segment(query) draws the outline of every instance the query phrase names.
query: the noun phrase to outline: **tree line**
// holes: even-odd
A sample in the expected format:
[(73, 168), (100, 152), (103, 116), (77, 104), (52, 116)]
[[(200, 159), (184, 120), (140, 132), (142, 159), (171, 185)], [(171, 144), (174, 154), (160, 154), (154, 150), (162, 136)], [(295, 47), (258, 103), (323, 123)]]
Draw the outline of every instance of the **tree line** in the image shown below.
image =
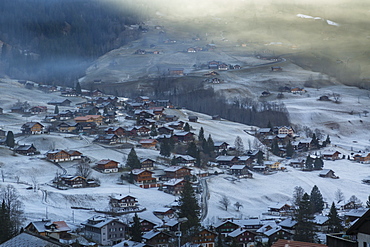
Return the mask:
[(128, 30), (125, 25), (138, 24), (145, 18), (131, 8), (116, 8), (104, 1), (90, 0), (65, 1), (55, 0), (22, 0), (6, 1), (2, 0), (0, 4), (0, 40), (4, 42), (1, 51), (1, 57), (6, 73), (10, 76), (27, 79), (65, 85), (66, 81), (70, 83), (75, 81), (84, 71), (92, 60), (111, 50), (123, 45), (130, 41), (137, 39), (140, 35), (140, 30)]

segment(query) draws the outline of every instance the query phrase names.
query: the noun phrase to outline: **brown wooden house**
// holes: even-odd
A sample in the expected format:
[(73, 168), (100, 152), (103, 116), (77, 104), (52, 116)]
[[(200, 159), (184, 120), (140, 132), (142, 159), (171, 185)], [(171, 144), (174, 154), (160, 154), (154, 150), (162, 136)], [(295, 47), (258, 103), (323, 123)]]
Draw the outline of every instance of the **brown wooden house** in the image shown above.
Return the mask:
[(42, 134), (44, 131), (44, 125), (43, 125), (38, 122), (28, 122), (24, 124), (23, 124), (21, 128), (22, 134)]
[(19, 154), (26, 155), (32, 155), (36, 154), (37, 150), (35, 146), (32, 144), (30, 145), (21, 145), (15, 148), (14, 151)]
[(191, 175), (191, 169), (186, 167), (180, 166), (172, 166), (165, 169), (164, 168), (165, 173), (165, 177), (168, 179), (176, 178), (177, 179), (182, 179), (186, 177)]
[(53, 162), (60, 162), (69, 161), (71, 160), (71, 156), (70, 155), (67, 151), (63, 150), (52, 150), (47, 152), (46, 157), (47, 159)]
[(114, 134), (118, 136), (119, 137), (125, 136), (125, 129), (121, 127), (110, 127), (106, 129), (105, 132), (107, 134)]
[(340, 159), (339, 155), (342, 154), (338, 151), (327, 151), (322, 154), (323, 159), (328, 160), (336, 160)]
[(118, 168), (119, 162), (112, 160), (108, 159), (104, 159), (99, 161), (95, 164), (97, 165), (96, 168), (100, 171), (104, 173), (111, 173), (118, 172)]
[(110, 197), (110, 199), (109, 204), (114, 208), (116, 208), (124, 210), (133, 210), (138, 208), (138, 200), (134, 197), (129, 195), (122, 197), (124, 196), (118, 195), (120, 196), (114, 196)]
[(155, 174), (151, 171), (146, 170), (142, 169), (133, 169), (130, 174), (134, 182), (142, 188), (152, 188), (159, 187), (159, 184), (157, 183), (157, 179), (152, 177), (153, 174)]
[(238, 228), (228, 234), (228, 237), (240, 246), (247, 246), (248, 243), (251, 243), (255, 241), (255, 237), (257, 236), (257, 233), (244, 228)]
[(216, 239), (218, 234), (207, 229), (204, 229), (200, 231), (193, 236), (191, 241), (194, 245), (195, 244), (208, 247), (214, 247), (216, 243)]
[(155, 161), (151, 159), (147, 158), (143, 159), (140, 159), (140, 167), (141, 169), (152, 170), (154, 169), (154, 165)]
[(178, 179), (174, 178), (169, 180), (168, 181), (163, 183), (163, 190), (164, 192), (176, 195), (181, 193), (182, 192), (184, 188), (185, 180), (183, 179)]
[(153, 230), (148, 232), (143, 235), (142, 237), (145, 243), (146, 244), (147, 244), (154, 247), (168, 247), (172, 246), (172, 244), (174, 236), (173, 236), (168, 233), (156, 230), (156, 229)]
[(139, 142), (143, 148), (152, 148), (152, 149), (156, 147), (156, 144), (159, 142), (155, 139), (141, 139)]
[(70, 187), (76, 188), (85, 187), (87, 186), (87, 182), (85, 178), (80, 176), (65, 175), (61, 175), (63, 176), (60, 176), (61, 182)]

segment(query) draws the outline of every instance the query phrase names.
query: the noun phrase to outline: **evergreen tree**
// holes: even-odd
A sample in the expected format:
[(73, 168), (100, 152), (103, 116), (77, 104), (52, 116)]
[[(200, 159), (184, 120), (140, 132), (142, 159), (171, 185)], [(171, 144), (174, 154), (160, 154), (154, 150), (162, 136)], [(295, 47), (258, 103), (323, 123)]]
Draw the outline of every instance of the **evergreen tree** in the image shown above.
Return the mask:
[(158, 135), (158, 133), (155, 125), (154, 123), (151, 127), (150, 137), (151, 135), (153, 137)]
[(188, 122), (186, 122), (183, 128), (183, 130), (188, 132), (189, 130), (190, 132), (190, 126)]
[(370, 208), (370, 196), (369, 194), (368, 199), (366, 202), (366, 208)]
[(305, 162), (305, 169), (310, 171), (313, 170), (313, 160), (310, 155), (308, 155)]
[(179, 218), (187, 217), (187, 221), (182, 223), (181, 226), (181, 230), (183, 234), (184, 238), (182, 239), (188, 239), (186, 238), (190, 237), (197, 232), (200, 226), (200, 208), (197, 201), (195, 193), (191, 184), (189, 181), (186, 181), (182, 192), (180, 195), (179, 202)]
[(295, 151), (293, 145), (292, 146), (291, 142), (290, 140), (286, 146), (286, 155), (287, 157), (291, 157), (293, 156)]
[(328, 222), (329, 232), (332, 233), (337, 233), (342, 231), (343, 230), (342, 221), (339, 216), (336, 208), (334, 202), (333, 202), (328, 215)]
[(59, 114), (59, 109), (58, 105), (55, 105), (54, 114)]
[(204, 130), (202, 126), (199, 131), (198, 137), (198, 141), (202, 144), (206, 141), (204, 135)]
[(168, 138), (164, 138), (160, 145), (160, 154), (166, 157), (169, 157), (171, 153), (171, 151), (170, 142)]
[(131, 168), (132, 169), (139, 169), (140, 167), (140, 160), (139, 160), (135, 150), (133, 147), (128, 155), (127, 161), (126, 162), (126, 166)]
[(198, 155), (198, 149), (194, 141), (193, 141), (189, 143), (188, 146), (187, 150), (187, 154), (193, 157), (194, 158), (196, 158)]
[(299, 206), (300, 202), (301, 202), (302, 198), (305, 193), (304, 189), (300, 186), (296, 186), (294, 189), (293, 196), (293, 202), (295, 206)]
[(314, 170), (321, 170), (323, 168), (324, 164), (323, 160), (321, 159), (323, 158), (318, 157), (316, 158), (315, 158), (313, 166), (314, 166)]
[(262, 165), (263, 163), (264, 158), (262, 150), (261, 152), (260, 150), (257, 154), (257, 164)]
[(267, 125), (267, 129), (268, 128), (272, 129), (273, 127), (270, 120), (269, 120)]
[(280, 150), (277, 139), (274, 139), (271, 145), (271, 152), (275, 155), (279, 156)]
[(295, 241), (312, 242), (314, 242), (316, 237), (316, 234), (315, 234), (313, 221), (314, 217), (312, 213), (310, 199), (309, 195), (306, 192), (302, 197), (295, 215), (295, 220), (297, 221), (295, 233), (294, 238)]
[(171, 160), (171, 166), (176, 166), (178, 163), (176, 157), (174, 156)]
[(216, 247), (223, 247), (224, 246), (223, 243), (223, 237), (221, 233), (219, 233), (217, 237), (217, 240)]
[(169, 144), (171, 153), (175, 148), (175, 144), (176, 144), (174, 136), (171, 135), (170, 139), (169, 137)]
[(324, 201), (321, 193), (319, 189), (315, 184), (311, 191), (310, 198), (311, 205), (312, 209), (312, 213), (321, 213), (324, 207)]
[(331, 144), (331, 141), (329, 136), (328, 134), (325, 141), (326, 145)]
[(212, 135), (209, 135), (207, 141), (207, 148), (206, 153), (210, 155), (211, 157), (214, 152), (214, 142), (211, 136)]
[(314, 148), (317, 148), (315, 149), (319, 148), (319, 140), (317, 138), (315, 133), (313, 133), (312, 136), (312, 141), (311, 142)]
[(76, 95), (81, 95), (82, 93), (82, 91), (81, 86), (79, 82), (77, 82), (75, 89), (76, 93), (78, 94)]
[(142, 234), (140, 220), (136, 212), (133, 218), (133, 224), (131, 228), (131, 233), (132, 237), (131, 240), (137, 242), (141, 242), (142, 238)]
[(8, 147), (13, 148), (14, 148), (15, 144), (15, 142), (14, 135), (12, 131), (8, 131), (7, 133), (6, 140), (5, 142)]
[(103, 115), (106, 116), (108, 114), (108, 110), (107, 107), (104, 107), (103, 111)]
[(14, 236), (15, 234), (14, 227), (11, 220), (9, 210), (6, 205), (5, 200), (3, 200), (0, 211), (0, 220), (1, 224), (0, 225), (0, 243), (2, 243), (8, 240)]

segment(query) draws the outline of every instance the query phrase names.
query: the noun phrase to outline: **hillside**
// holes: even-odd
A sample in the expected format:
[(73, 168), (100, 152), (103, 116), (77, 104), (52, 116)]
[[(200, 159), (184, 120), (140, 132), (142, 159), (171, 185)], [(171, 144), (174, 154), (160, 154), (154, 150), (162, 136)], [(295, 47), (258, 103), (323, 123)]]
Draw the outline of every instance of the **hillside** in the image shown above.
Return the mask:
[[(16, 187), (21, 196), (27, 221), (48, 217), (54, 220), (64, 220), (72, 226), (78, 227), (79, 223), (95, 213), (89, 210), (77, 210), (70, 207), (81, 207), (103, 209), (107, 207), (110, 195), (129, 194), (137, 197), (140, 205), (148, 209), (139, 216), (159, 222), (151, 212), (172, 203), (176, 197), (155, 189), (144, 189), (125, 183), (119, 184), (119, 174), (103, 174), (93, 171), (93, 177), (98, 177), (101, 182), (101, 187), (61, 190), (51, 187), (48, 184), (61, 170), (51, 163), (44, 160), (43, 155), (31, 156), (13, 155), (9, 149), (1, 145), (0, 150), (2, 158), (1, 169), (4, 174), (4, 182), (0, 181), (2, 186), (10, 183)], [(203, 224), (215, 222), (219, 217), (238, 216), (244, 217), (253, 216), (261, 217), (269, 205), (290, 201), (295, 186), (302, 186), (308, 193), (314, 185), (318, 186), (328, 204), (335, 200), (335, 193), (339, 188), (347, 199), (354, 194), (364, 203), (368, 197), (368, 185), (361, 183), (362, 179), (369, 176), (369, 166), (344, 159), (336, 161), (325, 161), (324, 168), (334, 170), (339, 179), (319, 178), (319, 171), (305, 172), (286, 166), (286, 172), (280, 171), (269, 176), (253, 172), (254, 179), (236, 180), (227, 175), (211, 176), (207, 178), (210, 195), (208, 202), (208, 213)], [(305, 125), (312, 129), (318, 128), (323, 133), (331, 135), (332, 145), (326, 150), (337, 150), (346, 155), (359, 150), (369, 150), (369, 143), (366, 134), (369, 127), (368, 117), (348, 114), (349, 109), (367, 109), (370, 100), (367, 96), (366, 91), (343, 86), (337, 86), (311, 90), (305, 95), (290, 95), (285, 101), (291, 114), (293, 123)], [(51, 148), (77, 149), (94, 161), (106, 158), (113, 159), (124, 164), (129, 150), (109, 148), (93, 143), (91, 137), (80, 138), (69, 134), (53, 133), (40, 135), (23, 136), (16, 139), (19, 144), (34, 143), (42, 155)], [(2, 94), (0, 105), (4, 108), (4, 114), (0, 116), (1, 125), (4, 130), (18, 133), (23, 122), (42, 120), (43, 116), (22, 117), (20, 114), (10, 113), (11, 102), (27, 100), (31, 105), (45, 105), (49, 100), (60, 98), (57, 93), (43, 93), (35, 89), (31, 90), (14, 81), (4, 80), (0, 83)], [(168, 110), (168, 114), (175, 114), (186, 121), (188, 115), (197, 115), (199, 119), (198, 123), (191, 123), (194, 133), (197, 133), (202, 126), (207, 137), (210, 133), (215, 141), (225, 141), (233, 145), (236, 136), (240, 136), (247, 149), (249, 141), (254, 142), (254, 137), (248, 134), (252, 129), (248, 126), (223, 120), (213, 121), (210, 116), (185, 110)], [(343, 99), (341, 104), (330, 102), (318, 102), (316, 93), (332, 91), (341, 92)], [(227, 212), (219, 208), (219, 201), (222, 195), (227, 195), (232, 203), (239, 202), (244, 206), (238, 213), (232, 208)], [(137, 148), (138, 157), (158, 159), (159, 151)], [(72, 162), (60, 163), (69, 173), (74, 173), (76, 164)], [(36, 192), (27, 189), (36, 180), (40, 187)], [(124, 126), (130, 124), (125, 118), (119, 118), (119, 124)], [(75, 103), (81, 102), (82, 98), (70, 98)], [(339, 128), (334, 128), (328, 123), (336, 123)], [(53, 112), (54, 108), (49, 106), (48, 112)], [(62, 109), (74, 109), (73, 105)], [(278, 157), (270, 156), (274, 160), (280, 160)], [(123, 221), (127, 221), (127, 216), (122, 216)], [(289, 160), (282, 160), (283, 165)]]

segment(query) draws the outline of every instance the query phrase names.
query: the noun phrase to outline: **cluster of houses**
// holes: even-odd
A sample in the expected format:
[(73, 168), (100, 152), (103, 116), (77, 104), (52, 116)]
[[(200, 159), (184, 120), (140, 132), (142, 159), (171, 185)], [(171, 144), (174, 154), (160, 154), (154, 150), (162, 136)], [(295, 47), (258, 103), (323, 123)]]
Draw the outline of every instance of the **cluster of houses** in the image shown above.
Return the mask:
[[(100, 246), (100, 245), (117, 247), (128, 246), (168, 247), (177, 245), (179, 238), (178, 229), (183, 220), (176, 217), (178, 207), (176, 203), (166, 208), (162, 208), (152, 211), (156, 219), (139, 218), (140, 228), (142, 235), (141, 242), (136, 242), (131, 239), (133, 219), (126, 222), (117, 217), (95, 215), (80, 223), (79, 234), (74, 233), (65, 221), (52, 221), (48, 219), (30, 222), (25, 228), (23, 232), (7, 242), (9, 246), (16, 241), (27, 239), (29, 244), (35, 241), (47, 244), (53, 243), (57, 246), (72, 246), (77, 242), (82, 246)], [(291, 217), (294, 211), (293, 207), (287, 204), (277, 204), (269, 207), (269, 214), (274, 217), (264, 219), (254, 218), (241, 219), (237, 218), (221, 218), (206, 227), (203, 227), (188, 240), (187, 245), (215, 247), (220, 240), (226, 245), (235, 244), (239, 246), (254, 246), (258, 243), (264, 244), (269, 243), (273, 246), (278, 246), (283, 243), (293, 245), (280, 245), (284, 246), (306, 246), (307, 243), (292, 241), (295, 231), (296, 221)], [(343, 221), (350, 225), (344, 232), (337, 234), (330, 233), (329, 217), (316, 214), (313, 220), (315, 231), (326, 234), (327, 244), (313, 244), (309, 246), (331, 247), (344, 246), (364, 246), (370, 236), (367, 226), (369, 222), (370, 210), (356, 207), (353, 203), (343, 203), (336, 206), (343, 216)], [(139, 206), (137, 198), (129, 195), (124, 196), (120, 195), (110, 197), (109, 205), (127, 212), (135, 212)]]

